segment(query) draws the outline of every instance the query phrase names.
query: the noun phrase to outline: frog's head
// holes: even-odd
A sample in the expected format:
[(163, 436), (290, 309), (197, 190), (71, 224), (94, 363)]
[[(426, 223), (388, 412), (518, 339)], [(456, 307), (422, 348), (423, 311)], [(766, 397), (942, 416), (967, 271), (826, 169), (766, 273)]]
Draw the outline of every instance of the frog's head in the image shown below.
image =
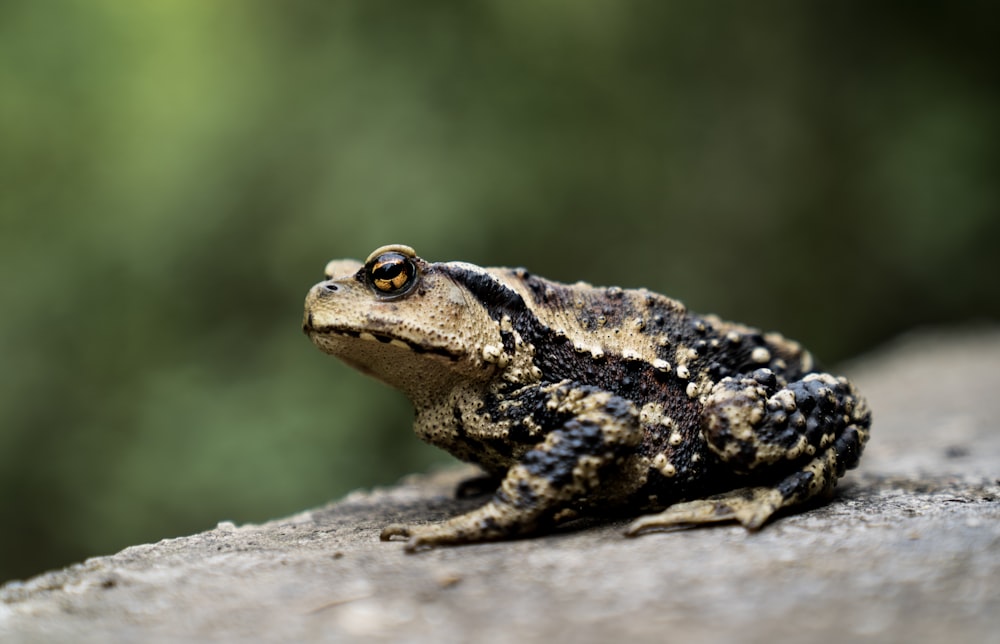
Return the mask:
[(461, 380), (488, 380), (494, 373), (503, 345), (499, 327), (481, 301), (470, 294), (468, 288), (454, 278), (454, 269), (472, 266), (458, 263), (432, 264), (417, 257), (413, 249), (402, 245), (390, 245), (376, 249), (363, 264), (354, 260), (330, 261), (325, 270), (326, 279), (312, 287), (305, 300), (303, 330), (320, 349), (339, 358), (354, 367), (400, 389), (413, 399), (445, 392), (450, 385)]

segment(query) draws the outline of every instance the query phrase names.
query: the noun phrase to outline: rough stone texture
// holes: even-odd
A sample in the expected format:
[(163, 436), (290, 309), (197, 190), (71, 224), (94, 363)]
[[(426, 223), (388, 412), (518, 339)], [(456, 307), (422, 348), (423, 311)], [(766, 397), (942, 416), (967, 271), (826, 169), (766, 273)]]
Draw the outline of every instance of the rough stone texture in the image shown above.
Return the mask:
[(848, 369), (870, 401), (875, 415), (873, 436), (860, 470), (848, 476), (833, 503), (802, 514), (782, 517), (754, 535), (734, 526), (651, 534), (630, 540), (620, 536), (623, 524), (579, 525), (547, 537), (404, 554), (400, 542), (379, 543), (378, 530), (389, 522), (441, 519), (481, 501), (451, 499), (451, 489), (469, 470), (414, 477), (393, 488), (353, 494), (327, 507), (261, 525), (222, 524), (210, 532), (135, 547), (0, 588), (0, 641), (157, 641), (250, 639), (260, 641), (337, 640), (440, 642), (573, 641), (885, 641), (1000, 642), (1000, 330), (982, 329), (943, 334), (915, 333)]

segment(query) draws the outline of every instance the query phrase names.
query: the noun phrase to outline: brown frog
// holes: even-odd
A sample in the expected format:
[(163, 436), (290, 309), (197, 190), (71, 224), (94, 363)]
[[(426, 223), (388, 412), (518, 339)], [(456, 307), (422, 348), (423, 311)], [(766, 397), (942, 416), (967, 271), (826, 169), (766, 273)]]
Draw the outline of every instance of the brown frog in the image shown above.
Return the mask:
[(522, 269), (485, 268), (462, 262), (428, 263), (405, 245), (377, 248), (364, 263), (338, 259), (327, 264), (326, 277), (306, 295), (303, 329), (320, 349), (403, 391), (416, 407), (415, 431), (419, 437), (483, 468), (496, 489), (480, 508), (440, 523), (385, 527), (381, 539), (405, 538), (407, 550), (536, 534), (573, 517), (611, 515), (639, 516), (625, 531), (630, 535), (657, 528), (729, 521), (757, 530), (779, 510), (829, 495), (846, 469), (856, 466), (868, 437), (872, 414), (849, 380), (817, 370), (809, 353), (790, 339), (710, 316), (691, 313), (679, 302), (644, 289), (599, 288), (583, 283), (568, 285), (545, 280)]

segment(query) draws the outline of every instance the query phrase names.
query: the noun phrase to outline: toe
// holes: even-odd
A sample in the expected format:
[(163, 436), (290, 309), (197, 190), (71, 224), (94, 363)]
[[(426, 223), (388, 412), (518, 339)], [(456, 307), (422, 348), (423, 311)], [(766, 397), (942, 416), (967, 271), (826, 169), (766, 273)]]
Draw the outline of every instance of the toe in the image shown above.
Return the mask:
[(380, 541), (390, 541), (394, 537), (400, 537), (407, 538), (411, 536), (411, 531), (410, 527), (402, 524), (392, 524), (385, 527), (380, 534)]

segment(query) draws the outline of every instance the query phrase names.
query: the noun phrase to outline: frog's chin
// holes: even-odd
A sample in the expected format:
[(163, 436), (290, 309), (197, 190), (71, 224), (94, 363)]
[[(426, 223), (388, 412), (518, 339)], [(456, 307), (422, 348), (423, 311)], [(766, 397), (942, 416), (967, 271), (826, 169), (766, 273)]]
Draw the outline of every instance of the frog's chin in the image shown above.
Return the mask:
[(400, 390), (407, 395), (418, 409), (434, 404), (442, 394), (449, 391), (459, 382), (468, 382), (474, 379), (489, 379), (494, 373), (493, 365), (473, 362), (464, 352), (460, 354), (446, 348), (424, 346), (382, 333), (351, 330), (314, 329), (308, 333), (314, 344), (324, 352), (334, 356), (355, 369)]

